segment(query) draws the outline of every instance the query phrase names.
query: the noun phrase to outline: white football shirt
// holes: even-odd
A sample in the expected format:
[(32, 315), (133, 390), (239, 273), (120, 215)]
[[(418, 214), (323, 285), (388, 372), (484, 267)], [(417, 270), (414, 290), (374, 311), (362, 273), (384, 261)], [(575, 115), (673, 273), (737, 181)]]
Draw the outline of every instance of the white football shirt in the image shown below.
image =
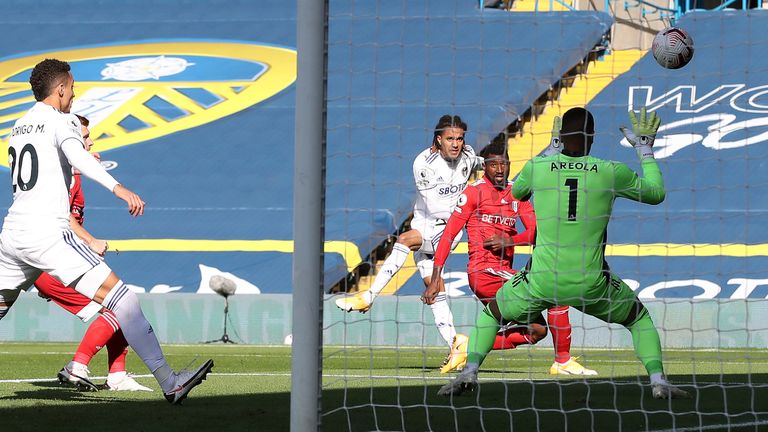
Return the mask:
[(62, 151), (61, 145), (68, 140), (75, 140), (83, 145), (80, 121), (72, 114), (65, 114), (46, 104), (38, 102), (22, 117), (15, 123), (10, 136), (8, 150), (8, 157), (13, 193), (13, 202), (4, 221), (4, 228), (15, 229), (68, 228), (70, 208), (69, 191), (72, 175), (72, 168)]
[(414, 216), (432, 220), (437, 219), (449, 219), (460, 195), (465, 188), (470, 175), (476, 163), (477, 158), (472, 147), (465, 144), (464, 150), (456, 161), (451, 162), (447, 161), (437, 152), (432, 153), (429, 147), (417, 156), (413, 164), (413, 173), (418, 194), (414, 209)]

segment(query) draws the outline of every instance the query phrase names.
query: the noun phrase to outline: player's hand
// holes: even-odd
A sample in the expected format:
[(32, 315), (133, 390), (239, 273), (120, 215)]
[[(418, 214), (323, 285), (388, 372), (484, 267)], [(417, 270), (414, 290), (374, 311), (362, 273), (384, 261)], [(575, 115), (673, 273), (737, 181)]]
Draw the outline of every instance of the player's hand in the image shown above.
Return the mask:
[(436, 297), (440, 291), (440, 287), (442, 279), (440, 276), (436, 278), (432, 278), (429, 285), (425, 289), (421, 297), (424, 304), (430, 305), (434, 303)]
[(92, 152), (91, 154), (97, 161), (101, 161), (101, 158), (100, 153), (96, 152)]
[(484, 248), (491, 251), (495, 254), (499, 254), (506, 248), (514, 245), (510, 238), (502, 236), (498, 234), (484, 240), (483, 245)]
[(140, 196), (120, 184), (119, 184), (113, 189), (113, 193), (119, 198), (126, 202), (128, 206), (129, 213), (133, 216), (138, 216), (143, 215), (145, 203), (140, 197)]
[(550, 144), (548, 148), (544, 151), (543, 155), (548, 156), (555, 155), (561, 153), (562, 149), (562, 144), (560, 138), (560, 133), (562, 126), (562, 120), (560, 116), (556, 116), (553, 120), (553, 124)]
[(624, 126), (620, 127), (620, 130), (627, 140), (636, 150), (641, 160), (655, 157), (652, 149), (661, 120), (655, 111), (650, 114), (646, 114), (646, 107), (641, 108), (639, 116), (632, 110), (629, 111), (629, 116), (632, 126), (631, 130)]
[(106, 253), (108, 249), (108, 242), (105, 240), (93, 238), (88, 244), (88, 247), (95, 253), (103, 257)]

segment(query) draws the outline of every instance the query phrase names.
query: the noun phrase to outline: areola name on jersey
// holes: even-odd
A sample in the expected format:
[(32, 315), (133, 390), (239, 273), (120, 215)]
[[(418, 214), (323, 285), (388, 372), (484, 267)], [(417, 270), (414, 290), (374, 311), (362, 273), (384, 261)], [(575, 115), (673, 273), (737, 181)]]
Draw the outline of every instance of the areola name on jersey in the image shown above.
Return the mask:
[(563, 170), (578, 170), (592, 172), (598, 172), (598, 165), (593, 163), (575, 162), (556, 162), (552, 161), (551, 164), (550, 171)]

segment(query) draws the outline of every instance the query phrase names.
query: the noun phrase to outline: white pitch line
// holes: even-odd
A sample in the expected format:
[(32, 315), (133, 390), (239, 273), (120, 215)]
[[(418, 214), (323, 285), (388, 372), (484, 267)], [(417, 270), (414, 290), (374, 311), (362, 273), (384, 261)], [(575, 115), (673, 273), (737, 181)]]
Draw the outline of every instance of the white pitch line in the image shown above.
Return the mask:
[(755, 426), (759, 426), (768, 425), (768, 420), (761, 421), (757, 421), (753, 422), (722, 424), (711, 425), (696, 427), (689, 427), (670, 429), (659, 430), (656, 432), (691, 432), (696, 431), (717, 430), (721, 430), (725, 428), (735, 428)]
[[(73, 351), (59, 352), (46, 352), (28, 351), (30, 352), (22, 351), (0, 351), (0, 355), (62, 355), (71, 356)], [(286, 355), (276, 354), (271, 354), (267, 355), (261, 354), (239, 354), (217, 353), (211, 355), (215, 357), (231, 357), (235, 358), (240, 357), (271, 358), (284, 358)], [(194, 354), (188, 353), (174, 353), (173, 356), (189, 356)]]
[[(384, 379), (410, 381), (450, 381), (453, 376), (430, 376), (406, 375), (360, 374), (323, 374), (323, 378), (358, 379)], [(479, 381), (492, 382), (532, 382), (571, 383), (580, 382), (579, 378), (564, 380), (548, 378), (519, 378), (491, 376), (489, 377), (478, 377)], [(233, 377), (292, 377), (291, 373), (285, 372), (281, 373), (269, 372), (256, 372), (254, 373), (210, 373), (209, 376)], [(709, 382), (697, 381), (697, 383), (676, 381), (676, 384), (701, 387), (706, 386), (720, 386), (724, 387), (745, 386), (754, 386), (754, 384), (738, 382)], [(586, 378), (582, 381), (589, 384), (614, 384), (618, 385), (635, 384), (635, 381), (615, 381), (604, 378)], [(9, 383), (55, 382), (58, 378), (30, 378), (28, 379), (10, 379), (0, 380), (0, 384)], [(152, 374), (132, 375), (137, 378), (151, 378)], [(90, 379), (96, 380), (106, 379), (106, 376), (94, 376)]]

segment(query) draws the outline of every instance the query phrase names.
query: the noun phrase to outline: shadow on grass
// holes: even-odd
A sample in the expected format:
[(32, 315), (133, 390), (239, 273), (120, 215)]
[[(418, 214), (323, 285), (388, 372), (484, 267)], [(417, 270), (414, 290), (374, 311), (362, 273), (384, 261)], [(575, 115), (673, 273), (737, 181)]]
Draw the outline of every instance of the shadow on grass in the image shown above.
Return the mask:
[[(419, 431), (540, 430), (615, 430), (632, 431), (721, 425), (752, 424), (748, 429), (757, 430), (768, 425), (768, 376), (761, 374), (746, 375), (696, 375), (696, 387), (686, 383), (694, 382), (694, 376), (675, 376), (671, 378), (693, 394), (693, 399), (666, 401), (652, 399), (646, 377), (642, 382), (626, 380), (481, 381), (478, 391), (457, 397), (445, 398), (436, 395), (440, 385), (425, 385), (353, 388), (324, 390), (322, 404), (322, 428), (329, 431), (407, 430)], [(24, 408), (4, 408), (0, 398), (0, 415), (3, 419), (3, 430), (15, 431), (32, 430), (79, 431), (90, 429), (95, 425), (110, 431), (218, 431), (287, 431), (289, 427), (290, 394), (286, 392), (227, 396), (190, 397), (183, 406), (171, 406), (159, 396), (152, 400), (134, 400), (110, 392), (86, 393), (67, 387), (40, 385), (40, 390), (20, 391), (5, 399), (40, 401)]]
[[(181, 406), (172, 406), (159, 394), (156, 400), (126, 400), (113, 393), (105, 392), (92, 393), (80, 392), (73, 388), (61, 388), (17, 392), (9, 398), (38, 400), (42, 403), (22, 408), (3, 408), (0, 398), (0, 415), (2, 419), (2, 430), (15, 431), (37, 430), (52, 431), (77, 431), (92, 430), (144, 432), (169, 431), (195, 432), (200, 431), (287, 431), (289, 427), (289, 416), (290, 394), (286, 393), (195, 397), (193, 393)], [(53, 405), (49, 401), (64, 401), (73, 403)]]
[(457, 431), (504, 430), (537, 431), (588, 430), (601, 431), (638, 431), (689, 427), (693, 430), (706, 426), (726, 428), (730, 425), (743, 424), (750, 431), (768, 427), (768, 406), (764, 402), (768, 396), (768, 376), (759, 374), (745, 375), (695, 375), (696, 386), (688, 384), (694, 382), (694, 376), (671, 376), (673, 382), (684, 383), (680, 386), (693, 394), (692, 400), (654, 400), (646, 377), (641, 381), (574, 380), (532, 381), (481, 381), (478, 391), (457, 397), (447, 398), (437, 396), (438, 385), (393, 388), (383, 387), (326, 391), (323, 396), (323, 425), (332, 430), (366, 431), (371, 430)]

